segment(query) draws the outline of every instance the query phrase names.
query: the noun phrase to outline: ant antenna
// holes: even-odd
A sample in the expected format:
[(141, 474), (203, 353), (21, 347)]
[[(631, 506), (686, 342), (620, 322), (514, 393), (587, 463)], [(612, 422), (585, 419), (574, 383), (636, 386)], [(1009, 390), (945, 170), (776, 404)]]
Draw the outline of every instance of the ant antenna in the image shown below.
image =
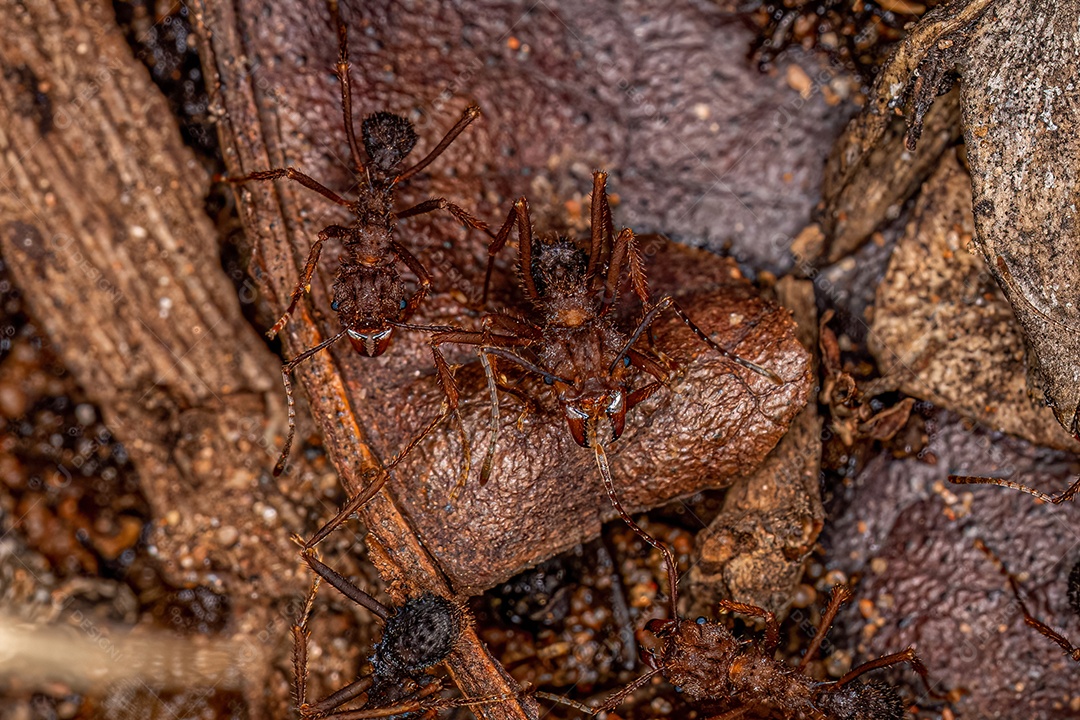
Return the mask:
[(339, 39), (339, 57), (336, 68), (341, 88), (342, 105), (346, 135), (357, 174), (366, 173), (368, 177), (368, 182), (370, 187), (370, 175), (360, 153), (359, 146), (356, 139), (352, 115), (347, 36), (347, 27), (341, 17), (337, 0), (328, 0), (327, 4), (331, 15), (336, 27)]
[(622, 519), (640, 538), (663, 554), (668, 571), (670, 612), (673, 619), (678, 618), (677, 605), (677, 590), (678, 574), (677, 565), (673, 556), (668, 547), (651, 536), (633, 521), (622, 505), (616, 493), (604, 448), (595, 438), (595, 428), (593, 428), (591, 441), (594, 449), (597, 466), (602, 477), (609, 498), (613, 506)]

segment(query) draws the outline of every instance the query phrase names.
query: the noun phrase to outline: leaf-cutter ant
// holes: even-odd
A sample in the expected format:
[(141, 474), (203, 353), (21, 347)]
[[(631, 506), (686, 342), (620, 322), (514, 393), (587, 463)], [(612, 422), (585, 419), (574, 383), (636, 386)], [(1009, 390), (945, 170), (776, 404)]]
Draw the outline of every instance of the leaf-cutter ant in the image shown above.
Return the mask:
[[(304, 548), (302, 556), (316, 576), (301, 615), (293, 627), (294, 650), (293, 655), (297, 702), (301, 718), (335, 718), (351, 720), (420, 714), (424, 718), (432, 718), (439, 709), (498, 703), (512, 699), (508, 696), (448, 699), (437, 696), (443, 688), (442, 681), (426, 672), (444, 661), (454, 649), (470, 619), (462, 604), (428, 592), (411, 599), (396, 610), (383, 604), (319, 560), (314, 549)], [(372, 669), (337, 691), (317, 701), (309, 702), (307, 698), (309, 619), (321, 580), (326, 581), (348, 598), (375, 614), (384, 624), (382, 637), (369, 659)], [(344, 711), (338, 708), (359, 699), (360, 704)]]
[[(335, 70), (340, 83), (345, 132), (358, 184), (356, 200), (348, 200), (292, 166), (219, 179), (234, 184), (283, 178), (295, 181), (355, 214), (350, 226), (330, 225), (318, 234), (285, 312), (266, 334), (273, 338), (286, 324), (309, 286), (325, 242), (331, 238), (340, 239), (344, 251), (333, 285), (332, 309), (338, 314), (342, 331), (298, 355), (281, 368), (288, 401), (288, 436), (273, 473), (278, 476), (286, 465), (295, 431), (295, 409), (290, 374), (301, 362), (347, 337), (358, 354), (371, 357), (382, 355), (388, 348), (395, 328), (408, 323), (430, 290), (431, 276), (417, 258), (393, 236), (397, 220), (445, 209), (463, 225), (490, 233), (488, 226), (445, 198), (434, 198), (403, 210), (394, 211), (394, 191), (399, 183), (417, 174), (435, 160), (481, 113), (476, 105), (468, 107), (459, 120), (424, 158), (404, 169), (398, 168), (416, 145), (417, 135), (407, 118), (387, 112), (375, 112), (361, 121), (362, 154), (353, 125), (347, 31), (336, 0), (329, 0), (328, 6), (338, 34), (339, 58)], [(410, 294), (398, 270), (399, 261), (417, 277), (418, 288)]]
[[(784, 382), (777, 374), (722, 347), (697, 326), (673, 297), (667, 296), (650, 305), (643, 260), (632, 229), (624, 229), (615, 235), (606, 188), (607, 173), (598, 171), (593, 174), (591, 242), (587, 253), (565, 236), (534, 237), (526, 199), (518, 199), (490, 246), (484, 293), (485, 300), (494, 260), (515, 227), (518, 233), (520, 283), (531, 308), (528, 318), (519, 318), (502, 311), (485, 314), (482, 331), (432, 329), (431, 344), (440, 383), (447, 394), (451, 409), (457, 408), (460, 393), (438, 346), (450, 343), (478, 346), (492, 400), (491, 438), (481, 473), (481, 485), (490, 477), (499, 423), (495, 360), (504, 360), (538, 376), (552, 388), (574, 439), (580, 446), (596, 448), (598, 464), (603, 450), (599, 433), (602, 422), (610, 424), (612, 441), (623, 433), (627, 412), (656, 392), (670, 376), (659, 358), (633, 348), (663, 311), (673, 311), (702, 342), (728, 360), (780, 385)], [(611, 314), (616, 305), (625, 266), (631, 288), (643, 306), (643, 317), (629, 336), (617, 327)], [(637, 388), (630, 388), (635, 369), (652, 377), (651, 381)]]
[(927, 672), (912, 647), (859, 665), (834, 682), (819, 682), (804, 672), (816, 655), (841, 605), (852, 597), (849, 587), (839, 585), (834, 587), (820, 625), (800, 663), (793, 667), (774, 657), (780, 640), (779, 625), (773, 613), (757, 606), (724, 600), (719, 609), (764, 619), (765, 633), (763, 640), (740, 640), (722, 623), (702, 618), (692, 621), (677, 616), (677, 598), (670, 598), (670, 619), (655, 619), (646, 624), (646, 630), (664, 643), (658, 654), (646, 653), (645, 658), (652, 670), (613, 694), (597, 709), (550, 693), (537, 693), (538, 697), (566, 704), (592, 715), (611, 711), (659, 673), (692, 701), (734, 703), (733, 707), (708, 720), (735, 720), (756, 713), (782, 712), (784, 717), (844, 720), (901, 720), (906, 711), (901, 698), (891, 686), (879, 680), (863, 681), (859, 679), (865, 672), (907, 662), (919, 674), (928, 692), (935, 697), (944, 697), (929, 687)]
[[(1074, 646), (1066, 637), (1038, 619), (1030, 612), (1021, 594), (1019, 580), (1008, 570), (1003, 561), (980, 539), (976, 539), (975, 544), (997, 567), (1006, 578), (1024, 617), (1025, 624), (1032, 628), (1061, 647), (1066, 655), (1073, 661), (1080, 663), (1080, 646)], [(1070, 607), (1076, 615), (1080, 617), (1080, 559), (1073, 566), (1068, 578), (1067, 595)]]

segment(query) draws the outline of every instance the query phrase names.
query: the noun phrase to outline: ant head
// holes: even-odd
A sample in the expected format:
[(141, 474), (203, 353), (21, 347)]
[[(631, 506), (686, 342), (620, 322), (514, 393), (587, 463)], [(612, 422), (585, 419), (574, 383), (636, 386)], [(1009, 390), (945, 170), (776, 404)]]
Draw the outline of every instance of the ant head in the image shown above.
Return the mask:
[(417, 136), (410, 121), (401, 116), (383, 111), (367, 116), (362, 123), (362, 139), (368, 156), (374, 166), (386, 174), (401, 162), (413, 149), (417, 141)]
[(874, 679), (866, 682), (855, 681), (836, 689), (827, 688), (820, 700), (819, 707), (840, 720), (902, 720), (906, 715), (906, 709), (903, 700), (892, 686), (880, 680)]
[(586, 391), (570, 398), (565, 393), (560, 396), (570, 431), (576, 442), (583, 447), (591, 447), (598, 429), (598, 423), (603, 415), (611, 422), (612, 440), (618, 439), (624, 430), (626, 413), (626, 400), (624, 391), (620, 388), (612, 390)]
[(386, 621), (382, 639), (375, 649), (373, 664), (384, 672), (410, 674), (429, 668), (445, 660), (456, 644), (466, 624), (465, 618), (460, 606), (450, 600), (430, 593), (426, 593), (407, 602), (392, 616)]

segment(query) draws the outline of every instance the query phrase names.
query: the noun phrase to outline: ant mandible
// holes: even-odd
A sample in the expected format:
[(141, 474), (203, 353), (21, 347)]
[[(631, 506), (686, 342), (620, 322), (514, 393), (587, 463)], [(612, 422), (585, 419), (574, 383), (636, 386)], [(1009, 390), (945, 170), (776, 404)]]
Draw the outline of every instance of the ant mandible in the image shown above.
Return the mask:
[[(438, 346), (449, 343), (478, 346), (492, 400), (491, 439), (481, 473), (481, 484), (486, 482), (491, 472), (499, 423), (494, 361), (501, 358), (541, 377), (554, 391), (574, 440), (581, 446), (595, 448), (598, 464), (605, 449), (597, 435), (602, 421), (610, 423), (612, 441), (624, 431), (627, 412), (657, 391), (668, 380), (668, 373), (659, 360), (632, 347), (664, 311), (672, 310), (702, 342), (728, 360), (781, 385), (784, 381), (775, 373), (720, 346), (698, 327), (673, 297), (667, 296), (650, 305), (643, 260), (632, 229), (614, 233), (606, 187), (607, 173), (599, 171), (593, 173), (590, 246), (587, 254), (570, 239), (562, 236), (534, 238), (526, 198), (518, 199), (491, 244), (483, 294), (486, 300), (494, 260), (516, 226), (519, 243), (519, 266), (522, 288), (531, 307), (531, 317), (519, 318), (502, 311), (485, 314), (482, 331), (433, 328), (431, 343), (438, 376), (452, 409), (458, 408), (458, 389)], [(617, 302), (624, 265), (628, 271), (630, 286), (644, 307), (643, 317), (629, 336), (617, 328), (610, 314)], [(632, 367), (653, 377), (652, 381), (635, 389), (630, 388)]]
[[(1021, 595), (1019, 580), (1008, 569), (1003, 562), (981, 539), (977, 539), (974, 544), (995, 563), (1001, 573), (1005, 576), (1021, 610), (1026, 624), (1061, 647), (1065, 653), (1072, 661), (1080, 663), (1080, 646), (1075, 646), (1063, 635), (1036, 618), (1029, 610)], [(1080, 560), (1076, 561), (1071, 570), (1067, 583), (1069, 604), (1075, 615), (1080, 616)]]
[[(358, 720), (422, 713), (424, 718), (432, 717), (440, 709), (498, 703), (511, 699), (508, 695), (447, 700), (436, 696), (443, 688), (442, 681), (426, 672), (447, 659), (470, 622), (464, 604), (430, 593), (425, 593), (411, 599), (396, 610), (385, 605), (322, 562), (312, 548), (306, 546), (300, 554), (316, 576), (300, 617), (293, 627), (293, 658), (298, 709), (302, 719), (327, 718)], [(315, 702), (307, 702), (309, 619), (320, 582), (326, 580), (347, 598), (369, 610), (381, 620), (384, 626), (382, 637), (369, 660), (372, 669), (340, 689)], [(344, 705), (362, 697), (361, 703), (352, 709), (338, 710)]]
[[(303, 271), (284, 313), (266, 334), (272, 338), (285, 326), (309, 286), (325, 242), (331, 238), (340, 239), (344, 251), (333, 285), (332, 309), (336, 311), (343, 329), (339, 333), (305, 351), (282, 366), (282, 376), (288, 400), (288, 436), (274, 471), (275, 477), (285, 469), (295, 432), (295, 410), (290, 375), (299, 364), (347, 336), (357, 353), (373, 358), (386, 352), (396, 326), (403, 326), (416, 312), (430, 290), (431, 276), (417, 258), (394, 237), (395, 221), (439, 210), (446, 210), (467, 227), (491, 233), (487, 225), (445, 198), (434, 198), (397, 212), (393, 208), (396, 186), (429, 166), (481, 113), (475, 104), (467, 108), (460, 119), (425, 157), (404, 170), (397, 169), (413, 149), (418, 137), (407, 118), (387, 112), (375, 112), (361, 122), (362, 155), (353, 126), (347, 31), (336, 0), (329, 0), (328, 5), (338, 35), (339, 57), (335, 70), (340, 83), (344, 125), (355, 173), (360, 178), (356, 200), (347, 200), (292, 166), (219, 179), (234, 184), (285, 178), (299, 183), (352, 212), (355, 218), (350, 226), (331, 225), (323, 229), (312, 246)], [(398, 260), (416, 276), (419, 287), (410, 295), (399, 273)]]

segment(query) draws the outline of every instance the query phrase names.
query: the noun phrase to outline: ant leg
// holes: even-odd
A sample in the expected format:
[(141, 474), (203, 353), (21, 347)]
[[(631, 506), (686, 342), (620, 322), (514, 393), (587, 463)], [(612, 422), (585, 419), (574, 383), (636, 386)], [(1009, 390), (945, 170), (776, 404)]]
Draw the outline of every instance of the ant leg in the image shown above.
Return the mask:
[[(480, 351), (480, 360), (484, 370), (491, 401), (491, 413), (489, 423), (490, 440), (488, 449), (481, 470), (480, 483), (481, 487), (488, 482), (492, 470), (498, 435), (501, 423), (501, 418), (499, 410), (499, 400), (494, 373), (494, 363), (484, 351)], [(453, 493), (450, 500), (454, 499)], [(455, 488), (456, 492), (461, 488)]]
[(596, 708), (594, 714), (612, 711), (617, 707), (629, 696), (648, 683), (653, 677), (662, 671), (659, 669), (652, 669), (614, 694), (598, 708)]
[(621, 518), (638, 537), (662, 553), (668, 571), (670, 618), (678, 618), (677, 597), (678, 568), (674, 557), (668, 547), (654, 538), (636, 524), (623, 507), (616, 493), (605, 451), (602, 445), (593, 436), (590, 440), (594, 450), (597, 465), (610, 501)]
[(427, 684), (419, 690), (396, 704), (381, 708), (340, 711), (321, 716), (327, 718), (333, 718), (337, 720), (365, 720), (403, 715), (451, 706), (452, 701), (441, 701), (437, 700), (433, 703), (424, 703), (425, 699), (441, 691), (443, 686), (439, 680)]
[(766, 652), (770, 653), (774, 652), (779, 644), (779, 626), (774, 613), (758, 606), (727, 600), (720, 600), (719, 605), (722, 610), (739, 613), (753, 617), (758, 617), (764, 620), (766, 626), (764, 643)]
[(933, 689), (930, 684), (928, 671), (918, 657), (913, 647), (909, 647), (902, 651), (884, 656), (865, 663), (853, 669), (839, 679), (831, 689), (836, 689), (848, 683), (866, 672), (873, 670), (907, 662), (919, 676), (928, 694), (937, 699), (947, 699), (948, 694), (939, 692)]
[(301, 557), (316, 574), (335, 588), (349, 599), (367, 609), (377, 616), (384, 622), (394, 614), (393, 610), (384, 605), (318, 559), (316, 550), (306, 548), (301, 551)]
[(280, 476), (284, 470), (289, 457), (295, 433), (295, 404), (290, 375), (293, 370), (302, 362), (318, 352), (332, 345), (346, 335), (347, 330), (343, 330), (332, 337), (305, 351), (295, 358), (282, 366), (282, 378), (287, 397), (288, 423), (288, 430), (285, 444), (273, 471), (275, 477)]
[(444, 405), (444, 410), (430, 422), (421, 433), (417, 436), (385, 467), (377, 470), (368, 471), (364, 477), (375, 477), (361, 492), (349, 499), (336, 516), (320, 528), (310, 539), (305, 541), (297, 535), (293, 539), (305, 549), (313, 549), (333, 531), (359, 510), (378, 493), (389, 479), (389, 472), (432, 433), (450, 414), (448, 409)]
[(508, 239), (510, 232), (518, 221), (518, 203), (515, 203), (503, 224), (488, 247), (488, 258), (481, 302), (481, 308), (486, 306), (495, 257), (501, 251)]
[(611, 310), (618, 298), (618, 288), (623, 264), (629, 262), (629, 274), (632, 288), (635, 294), (641, 301), (644, 307), (648, 307), (649, 301), (648, 289), (641, 256), (633, 231), (627, 228), (622, 230), (615, 239), (609, 264), (602, 303), (603, 307), (600, 314), (605, 315)]
[[(980, 539), (976, 539), (975, 544), (998, 568), (1001, 573), (1006, 577), (1023, 615), (1026, 624), (1061, 647), (1073, 661), (1080, 662), (1080, 647), (1075, 647), (1068, 639), (1033, 616), (1029, 610), (1021, 595), (1019, 580), (1008, 569), (1000, 558)], [(1078, 563), (1072, 574), (1077, 574), (1080, 563)]]
[(349, 71), (350, 67), (348, 49), (347, 25), (341, 19), (337, 0), (328, 0), (328, 6), (337, 30), (339, 49), (339, 58), (335, 68), (340, 84), (342, 109), (346, 134), (356, 172), (360, 174), (365, 173), (365, 167), (356, 138), (352, 114), (350, 80)]
[(692, 321), (679, 304), (669, 295), (656, 304), (658, 308), (666, 303), (693, 332), (707, 345), (727, 359), (770, 380), (777, 385), (783, 385), (785, 381), (771, 370), (749, 361), (722, 347), (714, 341)]
[(802, 671), (811, 661), (815, 657), (841, 606), (853, 597), (851, 589), (845, 585), (835, 585), (832, 590), (829, 601), (822, 616), (821, 622), (805, 653), (797, 666), (797, 670)]
[(744, 705), (720, 715), (708, 718), (708, 720), (736, 720), (744, 716), (752, 710), (751, 706)]
[(410, 208), (394, 213), (396, 219), (403, 219), (439, 210), (446, 210), (464, 226), (483, 231), (493, 238), (496, 237), (486, 223), (476, 218), (459, 206), (443, 198), (435, 198), (420, 203)]
[(283, 314), (271, 328), (266, 333), (266, 337), (273, 339), (285, 325), (295, 310), (304, 293), (310, 291), (310, 282), (319, 259), (322, 247), (327, 239), (345, 237), (349, 235), (350, 229), (337, 225), (325, 228), (318, 234), (318, 238), (311, 248), (303, 273), (292, 294), (290, 302)]
[(307, 175), (290, 166), (289, 167), (253, 172), (243, 176), (229, 176), (217, 175), (213, 178), (217, 181), (237, 184), (253, 180), (264, 181), (278, 179), (283, 177), (298, 182), (306, 187), (319, 193), (332, 202), (352, 210), (355, 209), (354, 204), (346, 200)]
[(417, 163), (396, 176), (391, 185), (398, 183), (414, 175), (423, 169), (444, 152), (447, 147), (456, 139), (458, 135), (482, 113), (477, 105), (470, 105), (463, 113), (460, 119), (447, 133), (431, 152)]
[(312, 586), (302, 612), (292, 628), (293, 640), (293, 660), (295, 684), (295, 699), (298, 710), (302, 717), (307, 714), (306, 685), (309, 673), (308, 668), (308, 642), (310, 638), (310, 632), (308, 628), (308, 621), (319, 586), (322, 578), (315, 577)]
[(586, 275), (586, 283), (590, 284), (598, 272), (602, 262), (604, 249), (611, 236), (610, 229), (606, 223), (610, 218), (610, 208), (606, 191), (606, 183), (608, 175), (605, 171), (593, 171), (593, 188), (591, 198), (591, 217), (590, 221), (591, 233), (590, 252)]
[(430, 290), (431, 276), (415, 256), (395, 240), (391, 240), (390, 248), (417, 277), (419, 285), (417, 290), (407, 302), (401, 314), (401, 321), (406, 322), (416, 311)]
[(1020, 491), (1031, 495), (1047, 503), (1056, 505), (1073, 499), (1080, 491), (1080, 477), (1067, 489), (1056, 495), (1050, 495), (1007, 479), (976, 476), (968, 476), (948, 475), (949, 482), (956, 484), (986, 484), (1004, 487)]

